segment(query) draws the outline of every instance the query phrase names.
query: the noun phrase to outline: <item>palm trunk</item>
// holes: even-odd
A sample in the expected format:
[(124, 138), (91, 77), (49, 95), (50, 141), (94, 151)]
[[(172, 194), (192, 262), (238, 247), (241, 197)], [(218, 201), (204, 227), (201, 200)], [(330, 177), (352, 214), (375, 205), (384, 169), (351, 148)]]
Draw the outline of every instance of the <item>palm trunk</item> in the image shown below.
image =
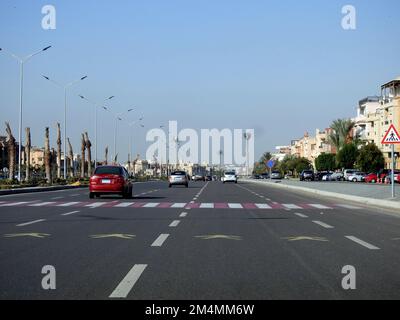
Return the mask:
[(105, 149), (105, 165), (109, 164), (108, 163), (108, 145)]
[(9, 178), (10, 180), (14, 180), (15, 171), (16, 157), (16, 150), (15, 139), (12, 133), (10, 126), (8, 122), (6, 122), (6, 130), (8, 137), (7, 137), (8, 157), (8, 162)]
[(46, 127), (45, 132), (45, 150), (44, 155), (45, 167), (45, 171), (47, 183), (51, 183), (51, 159), (50, 150), (49, 133), (49, 129), (50, 128)]
[[(67, 138), (69, 149), (69, 161), (70, 173), (70, 177), (73, 178), (74, 176), (74, 164), (73, 153), (73, 149), (71, 144), (69, 138)], [(66, 158), (63, 160), (66, 161)]]
[(81, 143), (81, 178), (84, 178), (85, 176), (85, 152), (86, 146), (84, 134), (82, 134)]
[(31, 139), (30, 128), (28, 127), (27, 126), (25, 130), (26, 132), (26, 139), (25, 150), (26, 158), (25, 162), (26, 168), (26, 175), (25, 180), (28, 181), (30, 180), (30, 157), (31, 143)]
[[(60, 123), (57, 123), (57, 178), (61, 178), (61, 136)], [(64, 161), (66, 161), (66, 158), (64, 154)]]
[(85, 143), (87, 150), (87, 154), (88, 168), (87, 172), (89, 177), (91, 176), (92, 170), (91, 150), (91, 147), (92, 145), (89, 139), (88, 134), (89, 133), (85, 132)]

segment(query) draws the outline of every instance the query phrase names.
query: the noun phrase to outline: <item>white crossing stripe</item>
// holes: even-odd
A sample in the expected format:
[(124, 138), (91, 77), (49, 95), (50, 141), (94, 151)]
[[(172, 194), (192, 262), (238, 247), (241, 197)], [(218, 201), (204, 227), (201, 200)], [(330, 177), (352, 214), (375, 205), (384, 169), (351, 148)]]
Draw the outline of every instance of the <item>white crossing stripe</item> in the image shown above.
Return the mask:
[(44, 219), (41, 219), (33, 221), (29, 222), (23, 223), (17, 225), (18, 227), (25, 226), (40, 222), (47, 221)]
[(88, 204), (87, 203), (86, 207), (96, 208), (106, 204), (106, 202), (96, 202)]
[(16, 206), (28, 203), (30, 203), (26, 201), (24, 202), (14, 202), (2, 204), (0, 204), (0, 207)]
[(300, 213), (293, 213), (296, 215), (302, 218), (308, 218), (308, 216)]
[(256, 203), (255, 205), (260, 209), (272, 209), (270, 208), (272, 207), (267, 204), (262, 204)]
[(236, 209), (242, 209), (243, 207), (241, 204), (237, 203), (228, 203), (229, 208)]
[(28, 206), (37, 207), (43, 206), (47, 205), (55, 203), (56, 202), (43, 202), (39, 203), (31, 204)]
[(355, 242), (369, 249), (374, 250), (378, 250), (381, 249), (377, 247), (362, 240), (353, 236), (345, 236), (346, 238)]
[(66, 207), (78, 204), (81, 202), (66, 202), (68, 203), (64, 203), (56, 206), (62, 207)]
[(184, 208), (186, 205), (186, 203), (175, 203), (170, 207), (173, 208)]
[(321, 226), (328, 229), (334, 228), (334, 227), (327, 224), (323, 222), (319, 221), (312, 221), (312, 222)]
[(60, 215), (65, 216), (66, 216), (76, 213), (81, 212), (79, 211), (71, 211), (73, 212), (70, 212), (66, 213)]
[(345, 208), (350, 209), (362, 209), (361, 207), (353, 206), (351, 205), (339, 204), (336, 206)]
[(187, 212), (183, 212), (178, 216), (181, 217), (186, 217), (187, 216)]
[(126, 298), (129, 293), (147, 266), (147, 264), (135, 264), (128, 273), (111, 294), (108, 298)]
[(170, 227), (174, 227), (178, 226), (178, 225), (180, 222), (180, 220), (175, 220), (168, 226)]
[(160, 236), (153, 242), (151, 246), (154, 247), (161, 247), (164, 242), (169, 236), (169, 234), (160, 234)]
[(333, 209), (330, 207), (328, 207), (324, 205), (318, 204), (307, 204), (310, 206), (314, 207), (318, 209)]
[(303, 209), (303, 208), (298, 206), (294, 204), (282, 204), (285, 208), (290, 209)]
[(153, 208), (158, 206), (160, 204), (158, 203), (146, 203), (143, 207), (149, 208)]
[(121, 203), (120, 203), (114, 206), (115, 207), (127, 207), (133, 204), (133, 202), (123, 202)]
[(200, 208), (214, 208), (214, 203), (201, 203)]

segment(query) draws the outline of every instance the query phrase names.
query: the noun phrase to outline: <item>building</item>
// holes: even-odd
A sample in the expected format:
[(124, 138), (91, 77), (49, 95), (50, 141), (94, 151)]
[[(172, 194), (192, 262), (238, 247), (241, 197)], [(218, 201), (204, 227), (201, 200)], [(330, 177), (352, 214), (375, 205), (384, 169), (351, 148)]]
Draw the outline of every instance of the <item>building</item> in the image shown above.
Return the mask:
[(272, 158), (277, 161), (282, 161), (286, 156), (291, 154), (291, 146), (276, 146), (274, 149), (278, 151), (272, 154)]
[(373, 129), (371, 126), (371, 122), (369, 122), (368, 115), (376, 113), (381, 106), (380, 101), (380, 97), (376, 96), (369, 96), (361, 100), (360, 99), (357, 109), (357, 116), (351, 120), (355, 123), (354, 130), (354, 137), (358, 139), (365, 140), (369, 140), (370, 133)]

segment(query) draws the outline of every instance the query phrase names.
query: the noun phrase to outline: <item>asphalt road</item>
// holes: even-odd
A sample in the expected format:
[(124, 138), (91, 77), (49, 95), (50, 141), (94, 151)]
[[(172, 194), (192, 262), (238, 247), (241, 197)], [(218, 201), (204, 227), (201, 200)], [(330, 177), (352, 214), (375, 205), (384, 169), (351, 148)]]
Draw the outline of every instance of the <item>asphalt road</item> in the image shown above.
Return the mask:
[[(270, 299), (400, 299), (400, 214), (352, 203), (285, 191), (248, 182), (225, 184), (218, 182), (192, 182), (189, 188), (179, 187), (169, 188), (164, 181), (134, 184), (134, 198), (130, 200), (113, 197), (89, 200), (87, 189), (0, 196), (0, 299)], [(54, 266), (56, 274), (56, 290), (42, 289), (42, 268), (46, 265)], [(342, 288), (342, 268), (349, 265), (355, 268), (355, 290)]]

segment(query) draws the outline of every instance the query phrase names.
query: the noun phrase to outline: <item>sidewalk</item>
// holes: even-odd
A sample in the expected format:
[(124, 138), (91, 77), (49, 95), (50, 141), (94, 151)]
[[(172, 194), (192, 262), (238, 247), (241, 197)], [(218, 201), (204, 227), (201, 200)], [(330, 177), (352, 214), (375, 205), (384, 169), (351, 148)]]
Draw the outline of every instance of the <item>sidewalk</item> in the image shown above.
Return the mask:
[(297, 190), (316, 194), (329, 197), (333, 197), (381, 207), (400, 209), (400, 185), (396, 183), (395, 187), (396, 197), (391, 199), (391, 185), (368, 184), (364, 183), (342, 182), (308, 182), (296, 180), (260, 180), (246, 179), (246, 181), (262, 184), (279, 188)]

